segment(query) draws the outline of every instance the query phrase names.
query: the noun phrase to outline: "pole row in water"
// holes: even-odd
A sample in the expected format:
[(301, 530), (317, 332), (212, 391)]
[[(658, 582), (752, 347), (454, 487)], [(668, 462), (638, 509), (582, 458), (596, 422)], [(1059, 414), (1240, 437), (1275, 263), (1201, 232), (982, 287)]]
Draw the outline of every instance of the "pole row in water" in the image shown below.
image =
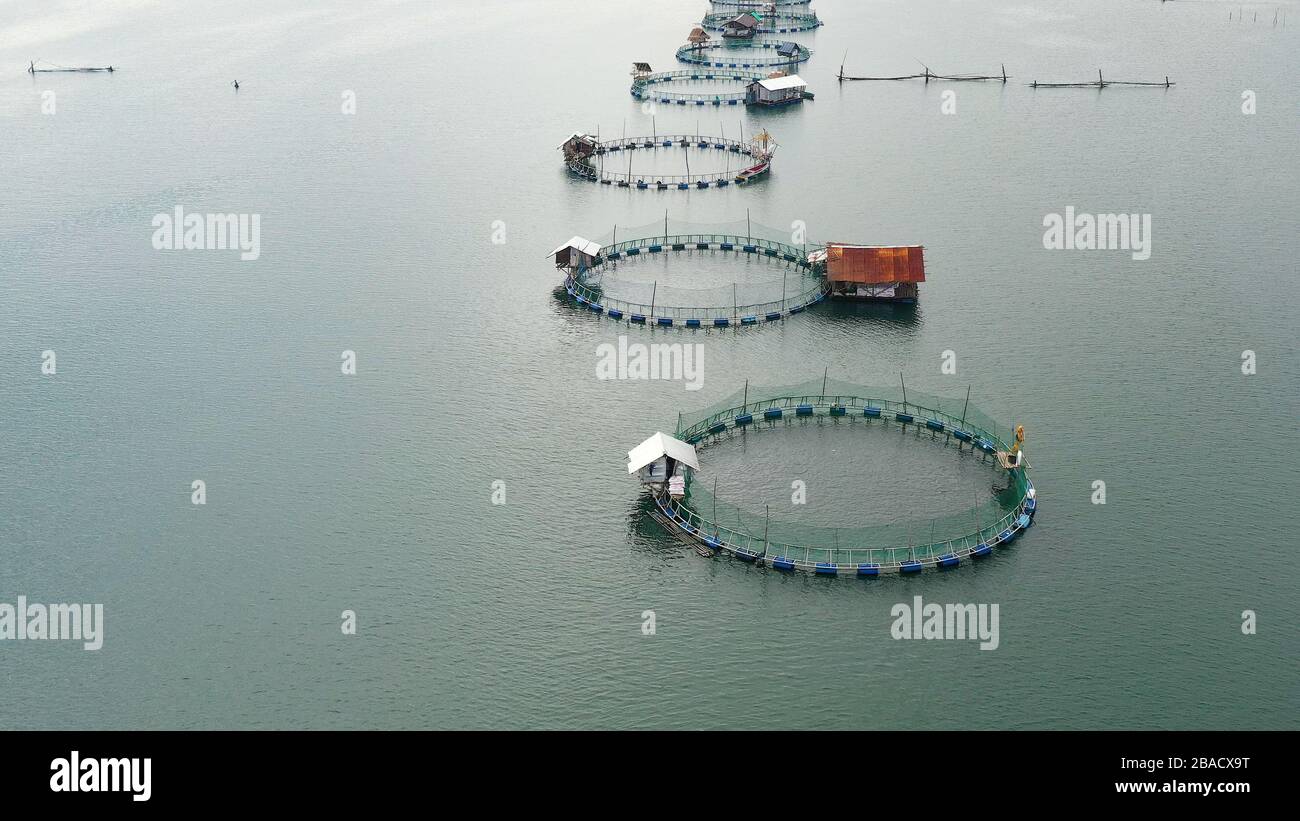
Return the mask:
[[(845, 75), (843, 62), (837, 78), (840, 82), (851, 81), (899, 81), (917, 79), (923, 79), (927, 84), (931, 81), (959, 82), (964, 81), (999, 81), (1006, 85), (1009, 79), (1003, 63), (1000, 75), (960, 74), (943, 75), (931, 72), (927, 66), (923, 66), (923, 72), (893, 76), (880, 76), (870, 77)], [(1106, 80), (1099, 68), (1097, 80), (1084, 82), (1042, 82), (1035, 80), (1027, 85), (1033, 88), (1102, 88), (1114, 85), (1125, 86), (1170, 87), (1174, 84), (1166, 74), (1163, 82), (1122, 81)]]

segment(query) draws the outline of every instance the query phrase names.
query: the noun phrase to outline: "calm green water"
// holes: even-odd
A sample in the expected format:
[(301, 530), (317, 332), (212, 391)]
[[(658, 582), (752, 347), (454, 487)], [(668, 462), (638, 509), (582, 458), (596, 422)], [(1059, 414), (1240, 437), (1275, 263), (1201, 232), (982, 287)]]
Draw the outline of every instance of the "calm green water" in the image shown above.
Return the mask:
[[(782, 145), (770, 179), (742, 190), (615, 191), (569, 177), (554, 148), (573, 131), (648, 133), (651, 124), (626, 89), (633, 59), (665, 70), (705, 3), (515, 2), (293, 5), (241, 2), (80, 9), (24, 1), (0, 7), (0, 599), (105, 604), (106, 639), (98, 653), (64, 641), (0, 643), (0, 726), (48, 728), (527, 727), (638, 728), (1293, 728), (1297, 726), (1297, 395), (1297, 131), (1294, 85), (1300, 14), (1273, 28), (1271, 3), (1237, 23), (1219, 3), (817, 2), (827, 27), (807, 36), (812, 104), (773, 113), (725, 112), (727, 132), (768, 127)], [(623, 454), (648, 434), (752, 381), (783, 385), (822, 374), (848, 380), (962, 394), (999, 419), (1025, 423), (1042, 506), (1037, 525), (1013, 548), (977, 566), (873, 583), (800, 577), (698, 556), (650, 523)], [(814, 238), (926, 246), (930, 276), (915, 312), (817, 310), (773, 328), (693, 335), (629, 329), (563, 305), (546, 252), (567, 238), (663, 218), (807, 225)], [(852, 489), (854, 478), (889, 481), (864, 440), (809, 433), (790, 469), (837, 478), (816, 508), (834, 525), (877, 496)], [(153, 250), (151, 218), (175, 209), (261, 214), (261, 256)], [(1001, 646), (891, 640), (889, 609), (912, 600), (1000, 604)], [(597, 347), (627, 333), (633, 341), (702, 342), (705, 383), (597, 381)], [(1153, 254), (1043, 250), (1042, 218), (1065, 210), (1151, 213)], [(926, 516), (979, 486), (940, 448), (885, 455), (907, 472), (892, 498)], [(834, 83), (846, 50), (849, 73), (990, 72), (1006, 62), (1011, 84)], [(754, 510), (786, 499), (789, 483), (768, 444), (757, 462), (726, 452), (750, 476)], [(1030, 90), (1025, 81), (1089, 79), (1100, 65), (1112, 79), (1175, 79), (1174, 89)], [(713, 108), (658, 111), (658, 131), (713, 131)], [(121, 67), (114, 75), (23, 74), (30, 60)], [(1259, 635), (1241, 635), (1244, 609), (1258, 612)], [(356, 611), (358, 635), (340, 633), (340, 611)], [(341, 351), (357, 352), (357, 375), (340, 374)], [(207, 505), (190, 504), (192, 480), (207, 482)], [(40, 374), (43, 350), (57, 351), (57, 375)], [(957, 375), (940, 374), (942, 351), (957, 352)], [(1240, 373), (1244, 349), (1257, 352), (1258, 374)], [(641, 634), (643, 610), (657, 612), (657, 635)], [(956, 91), (956, 115), (940, 114), (943, 90)], [(1107, 482), (1107, 505), (1089, 502), (1096, 479)], [(507, 505), (491, 505), (493, 481), (506, 482)], [(1257, 114), (1240, 113), (1245, 89), (1257, 94)], [(56, 114), (42, 114), (43, 91), (55, 91)]]

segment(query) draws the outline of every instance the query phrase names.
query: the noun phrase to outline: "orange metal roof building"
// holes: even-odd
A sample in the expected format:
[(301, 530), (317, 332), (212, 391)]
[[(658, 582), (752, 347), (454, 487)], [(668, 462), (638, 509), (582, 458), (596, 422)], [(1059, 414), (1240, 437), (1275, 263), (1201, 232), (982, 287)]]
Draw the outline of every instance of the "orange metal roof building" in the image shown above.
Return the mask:
[(868, 284), (900, 283), (904, 282), (917, 283), (925, 281), (923, 246), (861, 246), (827, 243), (827, 278), (834, 282), (848, 282)]

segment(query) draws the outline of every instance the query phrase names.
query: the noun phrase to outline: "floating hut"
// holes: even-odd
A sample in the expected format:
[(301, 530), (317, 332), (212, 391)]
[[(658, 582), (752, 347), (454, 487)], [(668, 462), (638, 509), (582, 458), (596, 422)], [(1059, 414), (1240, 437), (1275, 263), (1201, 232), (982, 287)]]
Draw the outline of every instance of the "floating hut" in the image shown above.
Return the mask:
[(772, 107), (798, 103), (807, 97), (807, 84), (796, 74), (770, 77), (754, 81), (746, 88), (746, 104)]
[(823, 262), (831, 296), (836, 298), (889, 301), (910, 304), (916, 301), (918, 294), (918, 284), (925, 281), (923, 246), (866, 246), (828, 243), (825, 249), (815, 255), (821, 257), (813, 262)]
[(593, 137), (586, 134), (575, 133), (559, 147), (564, 155), (566, 163), (571, 163), (583, 160), (595, 154), (599, 146), (598, 141)]
[(749, 12), (745, 12), (725, 22), (722, 28), (722, 35), (724, 39), (752, 39), (758, 31), (761, 18), (756, 14)]
[(679, 497), (684, 495), (685, 477), (685, 467), (699, 470), (699, 463), (694, 446), (661, 432), (657, 432), (628, 453), (628, 473), (637, 475), (642, 484), (661, 489), (666, 486), (670, 496)]
[(568, 270), (579, 270), (592, 267), (596, 263), (603, 246), (579, 236), (574, 236), (568, 242), (554, 250), (551, 255), (554, 259), (556, 268)]
[(688, 43), (695, 44), (702, 44), (710, 41), (712, 37), (701, 27), (698, 26), (693, 28), (688, 37)]
[(648, 75), (652, 73), (652, 69), (649, 63), (645, 62), (634, 62), (632, 65), (631, 77), (636, 78), (640, 78)]

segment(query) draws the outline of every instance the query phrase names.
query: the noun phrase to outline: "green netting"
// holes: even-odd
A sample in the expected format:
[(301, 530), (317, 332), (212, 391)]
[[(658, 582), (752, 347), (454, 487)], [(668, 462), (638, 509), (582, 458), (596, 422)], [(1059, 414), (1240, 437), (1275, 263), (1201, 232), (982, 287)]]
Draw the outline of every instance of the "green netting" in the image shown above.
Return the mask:
[(906, 388), (902, 384), (891, 386), (866, 386), (829, 377), (819, 377), (802, 382), (779, 386), (765, 386), (750, 384), (713, 404), (692, 412), (682, 414), (678, 430), (679, 434), (695, 425), (726, 415), (727, 410), (746, 406), (750, 412), (759, 413), (773, 405), (772, 398), (791, 398), (789, 405), (778, 403), (774, 406), (793, 408), (804, 399), (822, 397), (832, 400), (838, 397), (857, 397), (890, 404), (918, 416), (918, 421), (924, 422), (923, 410), (931, 410), (958, 423), (965, 421), (963, 428), (975, 427), (991, 435), (1000, 449), (1005, 449), (1013, 428), (979, 411), (974, 403), (968, 403), (965, 395), (948, 397)]
[[(827, 287), (824, 279), (807, 261), (808, 253), (821, 247), (807, 239), (805, 224), (797, 220), (785, 231), (747, 219), (714, 223), (690, 223), (666, 218), (660, 221), (631, 227), (612, 226), (609, 232), (595, 240), (603, 246), (598, 264), (577, 271), (571, 281), (572, 293), (608, 309), (674, 320), (726, 318), (738, 322), (741, 318), (783, 314), (821, 300)], [(629, 266), (646, 265), (651, 257), (677, 256), (670, 273), (664, 276), (628, 275)], [(691, 262), (699, 254), (722, 259), (721, 270), (705, 272)]]
[[(635, 239), (649, 239), (680, 235), (721, 236), (747, 237), (759, 240), (766, 240), (796, 247), (809, 252), (819, 249), (825, 244), (814, 240), (807, 225), (803, 220), (796, 220), (784, 227), (742, 217), (740, 219), (710, 222), (690, 222), (678, 219), (667, 213), (663, 218), (651, 222), (635, 225), (612, 224), (601, 234), (589, 238), (605, 247)], [(717, 131), (708, 128), (706, 122), (704, 132)], [(727, 136), (734, 137), (734, 132), (728, 132)]]
[[(787, 556), (804, 562), (869, 563), (891, 564), (912, 559), (924, 561), (950, 553), (963, 553), (1007, 530), (1020, 512), (1030, 484), (1024, 468), (1008, 471), (999, 467), (994, 457), (967, 443), (972, 454), (988, 461), (992, 474), (1002, 477), (1007, 487), (980, 505), (937, 517), (858, 527), (823, 527), (766, 516), (760, 502), (715, 497), (710, 488), (689, 479), (682, 507), (688, 523), (706, 535), (716, 535), (721, 541), (770, 556)], [(698, 412), (683, 414), (676, 435), (695, 444), (705, 453), (712, 437), (735, 431), (735, 418), (751, 413), (754, 425), (796, 424), (798, 406), (811, 406), (815, 419), (832, 416), (846, 424), (899, 425), (895, 415), (902, 412), (915, 418), (907, 427), (919, 436), (949, 436), (958, 429), (987, 442), (994, 450), (1005, 450), (1012, 430), (969, 405), (965, 397), (946, 397), (913, 390), (896, 387), (868, 387), (825, 377), (780, 387), (750, 386)], [(764, 412), (775, 407), (783, 410), (780, 420), (764, 421)], [(930, 420), (943, 423), (943, 432), (930, 431), (924, 424)], [(866, 418), (864, 408), (881, 408), (879, 419)]]

